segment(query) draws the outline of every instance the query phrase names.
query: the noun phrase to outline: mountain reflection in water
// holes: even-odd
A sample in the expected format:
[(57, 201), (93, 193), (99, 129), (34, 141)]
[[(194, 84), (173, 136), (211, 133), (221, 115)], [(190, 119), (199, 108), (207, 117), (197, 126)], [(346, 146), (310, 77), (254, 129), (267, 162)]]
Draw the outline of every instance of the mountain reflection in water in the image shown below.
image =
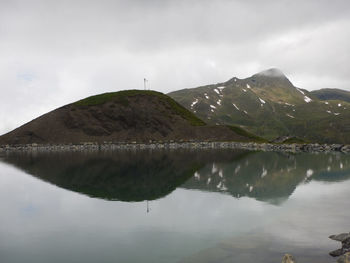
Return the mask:
[(2, 160), (42, 180), (66, 189), (84, 194), (91, 197), (124, 201), (135, 201), (154, 200), (166, 196), (178, 187), (197, 190), (223, 193), (238, 198), (246, 196), (274, 204), (279, 204), (288, 198), (299, 184), (312, 180), (329, 181), (342, 181), (350, 178), (350, 162), (346, 155), (338, 154), (300, 154), (267, 152), (251, 152), (227, 150), (183, 151), (129, 151), (70, 153), (12, 153), (2, 156)]

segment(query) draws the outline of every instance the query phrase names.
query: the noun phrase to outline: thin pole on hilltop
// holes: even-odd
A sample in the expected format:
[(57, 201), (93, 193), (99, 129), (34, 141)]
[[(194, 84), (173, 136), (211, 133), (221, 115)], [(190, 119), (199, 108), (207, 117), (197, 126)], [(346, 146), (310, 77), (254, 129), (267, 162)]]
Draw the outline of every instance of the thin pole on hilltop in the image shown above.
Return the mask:
[(144, 80), (144, 90), (147, 90), (147, 85), (146, 85), (148, 81), (145, 77)]

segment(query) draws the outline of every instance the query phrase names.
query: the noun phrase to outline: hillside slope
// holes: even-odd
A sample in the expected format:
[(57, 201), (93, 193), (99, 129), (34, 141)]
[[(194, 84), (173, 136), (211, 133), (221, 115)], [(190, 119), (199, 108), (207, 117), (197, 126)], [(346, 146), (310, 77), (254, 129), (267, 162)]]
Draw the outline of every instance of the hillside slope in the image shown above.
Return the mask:
[(279, 69), (269, 69), (245, 79), (233, 78), (226, 82), (172, 92), (167, 94), (201, 118), (212, 124), (235, 124), (253, 133), (271, 140), (281, 136), (296, 136), (308, 141), (324, 143), (350, 143), (350, 103), (339, 99), (323, 101), (312, 93), (294, 86), (284, 74)]
[(350, 102), (350, 92), (348, 91), (337, 89), (321, 89), (319, 90), (311, 91), (310, 93), (314, 96), (321, 100), (339, 100), (343, 101)]
[(167, 96), (159, 92), (151, 91), (128, 90), (118, 92), (96, 95), (62, 107), (48, 113), (0, 137), (0, 144), (25, 144), (36, 143), (45, 144), (93, 142), (149, 142), (149, 140), (227, 140), (244, 141), (251, 140), (244, 133), (238, 134), (231, 127), (208, 125), (198, 118), (192, 113)]

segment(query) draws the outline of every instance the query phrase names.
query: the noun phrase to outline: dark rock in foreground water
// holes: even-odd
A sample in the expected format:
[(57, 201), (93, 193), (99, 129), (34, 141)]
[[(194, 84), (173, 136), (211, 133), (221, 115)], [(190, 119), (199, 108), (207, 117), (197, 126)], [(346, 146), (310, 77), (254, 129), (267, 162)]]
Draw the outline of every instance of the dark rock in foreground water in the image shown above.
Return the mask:
[[(338, 241), (342, 243), (342, 247), (329, 253), (331, 256), (336, 257), (341, 256), (346, 254), (350, 254), (347, 252), (350, 252), (350, 233), (343, 233), (341, 234), (335, 235), (331, 235), (329, 238), (333, 240)], [(349, 262), (347, 261), (341, 261), (344, 262)]]

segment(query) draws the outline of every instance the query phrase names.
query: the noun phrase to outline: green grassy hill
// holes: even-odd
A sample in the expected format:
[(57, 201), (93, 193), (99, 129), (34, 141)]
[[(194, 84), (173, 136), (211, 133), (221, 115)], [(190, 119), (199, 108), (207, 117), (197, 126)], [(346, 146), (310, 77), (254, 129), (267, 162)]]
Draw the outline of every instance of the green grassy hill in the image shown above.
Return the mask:
[(282, 72), (276, 69), (272, 69), (258, 73), (245, 79), (232, 78), (226, 82), (172, 92), (167, 94), (199, 117), (211, 124), (232, 124), (237, 125), (253, 133), (271, 140), (281, 136), (296, 136), (306, 141), (325, 143), (350, 143), (350, 103), (341, 99), (323, 100), (319, 99), (314, 93), (295, 87)]

